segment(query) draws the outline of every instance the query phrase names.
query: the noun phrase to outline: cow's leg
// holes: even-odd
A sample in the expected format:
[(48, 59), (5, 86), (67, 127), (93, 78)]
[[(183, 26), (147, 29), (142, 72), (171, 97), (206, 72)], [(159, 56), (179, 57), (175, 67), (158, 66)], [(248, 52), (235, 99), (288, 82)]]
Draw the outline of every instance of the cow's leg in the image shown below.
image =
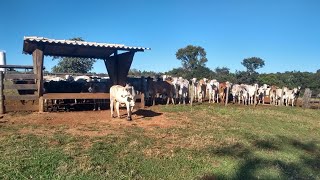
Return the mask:
[(131, 108), (129, 102), (126, 102), (127, 112), (127, 120), (130, 121), (132, 120), (131, 115)]
[(120, 118), (119, 107), (120, 109), (120, 103), (118, 102), (116, 102), (116, 105), (117, 117)]
[(114, 103), (113, 99), (110, 99), (110, 104), (111, 118), (115, 117), (113, 115), (113, 109)]
[(155, 105), (155, 96), (152, 97), (153, 105), (154, 107)]
[(93, 99), (93, 111), (96, 111), (96, 99)]

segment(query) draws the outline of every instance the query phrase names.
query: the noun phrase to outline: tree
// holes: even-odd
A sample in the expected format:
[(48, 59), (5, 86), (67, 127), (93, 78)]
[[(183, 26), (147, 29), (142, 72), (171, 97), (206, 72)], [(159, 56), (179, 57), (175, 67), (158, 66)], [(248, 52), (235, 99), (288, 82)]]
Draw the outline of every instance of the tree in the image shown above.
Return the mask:
[(214, 78), (218, 80), (220, 82), (224, 82), (228, 81), (230, 82), (234, 82), (236, 81), (235, 76), (234, 74), (230, 73), (230, 69), (226, 67), (219, 67), (215, 68), (215, 74)]
[(179, 77), (181, 76), (182, 77), (186, 79), (190, 79), (195, 78), (200, 79), (205, 77), (211, 79), (214, 77), (214, 72), (207, 67), (201, 66), (197, 66), (196, 68), (191, 71), (185, 71), (185, 69), (180, 67), (181, 68), (175, 68), (170, 71), (169, 71), (164, 74), (168, 74), (172, 76)]
[(189, 71), (193, 70), (198, 67), (201, 66), (205, 66), (205, 63), (208, 61), (206, 57), (206, 54), (205, 49), (199, 46), (188, 45), (187, 47), (179, 49), (176, 53), (176, 58), (179, 60), (181, 60), (183, 68), (187, 69)]
[[(80, 58), (68, 57), (64, 57), (62, 58), (54, 58), (54, 60), (57, 59), (59, 59), (59, 61), (57, 65), (56, 65), (52, 68), (52, 72), (57, 73), (88, 73), (93, 67), (93, 65), (96, 61), (96, 59), (86, 58)], [(79, 37), (77, 38), (73, 38), (69, 40), (81, 41), (85, 41), (81, 38)]]
[(253, 74), (256, 70), (257, 69), (261, 68), (265, 65), (264, 60), (260, 59), (262, 58), (254, 57), (250, 57), (252, 58), (247, 58), (242, 61), (241, 64), (246, 67), (247, 71), (249, 74)]

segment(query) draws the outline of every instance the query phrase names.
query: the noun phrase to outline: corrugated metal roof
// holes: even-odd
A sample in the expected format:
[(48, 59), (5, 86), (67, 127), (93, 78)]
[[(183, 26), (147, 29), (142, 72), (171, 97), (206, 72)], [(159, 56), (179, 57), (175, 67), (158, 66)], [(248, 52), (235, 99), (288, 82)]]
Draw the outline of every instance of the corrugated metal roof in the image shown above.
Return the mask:
[(126, 46), (123, 44), (114, 44), (106, 43), (88, 42), (82, 41), (64, 40), (59, 40), (46, 38), (42, 37), (32, 36), (25, 36), (24, 39), (24, 41), (33, 42), (40, 42), (52, 44), (59, 44), (74, 45), (85, 46), (94, 47), (98, 47), (111, 48), (125, 50), (151, 50), (151, 48), (138, 47), (130, 46)]

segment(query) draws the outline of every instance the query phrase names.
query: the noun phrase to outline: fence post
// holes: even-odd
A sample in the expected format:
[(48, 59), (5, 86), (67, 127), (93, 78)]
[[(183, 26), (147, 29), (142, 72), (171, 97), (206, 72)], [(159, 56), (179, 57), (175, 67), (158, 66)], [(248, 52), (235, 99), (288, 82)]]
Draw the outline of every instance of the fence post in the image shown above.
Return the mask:
[(229, 95), (229, 85), (227, 85), (227, 89), (225, 99), (225, 107), (228, 103)]
[[(194, 84), (192, 83), (191, 86), (189, 86), (189, 92), (190, 92), (190, 104), (192, 106), (193, 105), (193, 100), (194, 100)], [(191, 88), (190, 87), (191, 87)]]
[(254, 107), (258, 106), (257, 105), (257, 88), (254, 93)]
[(141, 96), (141, 101), (140, 108), (143, 108), (144, 110), (145, 106), (145, 97), (144, 93), (141, 93), (140, 98)]
[(284, 105), (283, 100), (284, 87), (283, 86), (280, 99), (280, 103), (279, 104), (280, 106)]
[(306, 88), (303, 96), (303, 102), (302, 107), (305, 108), (309, 108), (310, 106), (310, 101), (312, 93), (312, 91), (308, 88)]
[(5, 113), (4, 108), (4, 98), (3, 94), (4, 84), (4, 72), (2, 71), (0, 71), (0, 114), (4, 114)]

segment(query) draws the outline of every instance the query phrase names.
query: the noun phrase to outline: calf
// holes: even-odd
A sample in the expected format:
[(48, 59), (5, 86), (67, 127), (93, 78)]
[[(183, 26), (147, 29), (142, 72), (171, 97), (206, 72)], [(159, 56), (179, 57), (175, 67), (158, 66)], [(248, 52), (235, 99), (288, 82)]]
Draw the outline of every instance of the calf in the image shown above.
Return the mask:
[(127, 109), (127, 118), (128, 120), (132, 120), (131, 113), (132, 115), (133, 108), (135, 104), (135, 99), (134, 88), (131, 86), (126, 85), (125, 87), (119, 85), (115, 85), (110, 88), (110, 106), (111, 116), (113, 119), (113, 108), (115, 102), (116, 104), (117, 117), (120, 118), (119, 111), (120, 105), (123, 106), (125, 105)]

